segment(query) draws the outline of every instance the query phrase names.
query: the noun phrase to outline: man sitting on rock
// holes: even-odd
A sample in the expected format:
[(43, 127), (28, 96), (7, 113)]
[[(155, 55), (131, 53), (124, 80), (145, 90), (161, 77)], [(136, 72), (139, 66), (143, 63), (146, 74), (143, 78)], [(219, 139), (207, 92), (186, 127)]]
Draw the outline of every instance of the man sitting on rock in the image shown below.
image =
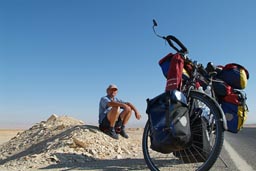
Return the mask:
[(118, 133), (125, 138), (129, 138), (126, 132), (125, 131), (125, 126), (130, 118), (131, 116), (132, 111), (134, 111), (136, 119), (140, 120), (141, 116), (135, 107), (135, 106), (128, 102), (124, 102), (124, 101), (115, 97), (117, 95), (118, 89), (116, 85), (110, 84), (112, 85), (109, 85), (106, 91), (107, 93), (108, 94), (100, 99), (99, 108), (99, 126), (100, 130), (107, 134), (111, 137), (115, 139), (118, 139)]

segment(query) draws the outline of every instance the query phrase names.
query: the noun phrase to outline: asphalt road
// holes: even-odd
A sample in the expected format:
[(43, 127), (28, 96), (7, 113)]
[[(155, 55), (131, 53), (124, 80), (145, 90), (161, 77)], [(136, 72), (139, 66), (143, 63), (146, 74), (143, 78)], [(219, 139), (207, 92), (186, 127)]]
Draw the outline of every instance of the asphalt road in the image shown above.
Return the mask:
[(236, 134), (225, 131), (225, 139), (221, 154), (218, 160), (212, 168), (211, 170), (213, 171), (217, 170), (224, 171), (256, 171), (256, 128), (243, 128), (243, 130), (242, 130)]

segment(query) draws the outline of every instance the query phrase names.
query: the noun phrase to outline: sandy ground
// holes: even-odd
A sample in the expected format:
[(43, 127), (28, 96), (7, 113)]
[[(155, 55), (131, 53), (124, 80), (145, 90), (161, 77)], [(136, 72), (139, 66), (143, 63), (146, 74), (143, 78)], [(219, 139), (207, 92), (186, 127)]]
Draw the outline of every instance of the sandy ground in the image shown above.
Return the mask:
[[(63, 165), (59, 164), (55, 165), (50, 165), (46, 167), (38, 169), (29, 169), (29, 171), (35, 171), (42, 170), (42, 169), (46, 171), (57, 171), (70, 170), (77, 171), (82, 170), (101, 171), (99, 170), (108, 171), (117, 170), (121, 171), (132, 170), (137, 170), (144, 171), (149, 170), (144, 160), (142, 152), (142, 149), (140, 149), (136, 152), (139, 154), (137, 157), (131, 157), (118, 159), (111, 159), (97, 160), (85, 163), (86, 164), (76, 165)], [(23, 130), (0, 129), (0, 145), (1, 145), (8, 141), (17, 135), (18, 132), (22, 132)], [(141, 141), (143, 129), (142, 129), (131, 128), (127, 130), (128, 134), (132, 136), (129, 139), (130, 143), (141, 143)], [(222, 163), (218, 161), (213, 168), (213, 170), (217, 169), (218, 170), (229, 171), (229, 168), (227, 168), (223, 167), (223, 163)], [(246, 127), (255, 127), (255, 125), (246, 125)], [(0, 170), (5, 169), (7, 168), (2, 168), (0, 164)], [(23, 169), (17, 168), (19, 171), (23, 171)], [(222, 164), (217, 164), (220, 163)]]
[(16, 135), (17, 135), (18, 132), (22, 132), (24, 130), (20, 130), (12, 129), (14, 130), (8, 129), (0, 129), (0, 145), (8, 141)]

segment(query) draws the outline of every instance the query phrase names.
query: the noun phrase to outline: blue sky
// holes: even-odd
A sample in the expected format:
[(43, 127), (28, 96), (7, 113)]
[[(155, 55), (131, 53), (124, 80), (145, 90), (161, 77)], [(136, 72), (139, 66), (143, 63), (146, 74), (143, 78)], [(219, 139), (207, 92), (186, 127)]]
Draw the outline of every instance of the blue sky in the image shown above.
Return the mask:
[(106, 87), (111, 83), (116, 84), (119, 88), (118, 98), (132, 102), (142, 114), (142, 119), (138, 121), (133, 117), (129, 124), (144, 124), (147, 118), (146, 112), (146, 98), (151, 98), (163, 92), (165, 87), (165, 80), (158, 65), (158, 61), (169, 52), (173, 52), (166, 43), (154, 35), (152, 29), (152, 18), (156, 19), (159, 25), (157, 31), (164, 35), (171, 34), (176, 36), (186, 45), (190, 52), (190, 58), (196, 60), (205, 65), (210, 61), (218, 65), (224, 65), (231, 62), (239, 63), (247, 68), (250, 73), (250, 79), (245, 90), (248, 97), (248, 105), (250, 110), (247, 123), (256, 123), (255, 89), (256, 85), (255, 76), (256, 71), (254, 55), (256, 35), (256, 13), (255, 9), (256, 1), (252, 0), (242, 1), (237, 0), (213, 1), (196, 0), (192, 1), (177, 0), (173, 1), (133, 0), (125, 1), (111, 0), (107, 1), (91, 0), (36, 0), (1, 0), (0, 6), (0, 128), (6, 128), (9, 124), (13, 127), (29, 127), (33, 124), (47, 119), (51, 114), (68, 115), (84, 121), (89, 124), (96, 124), (98, 119), (98, 105), (100, 97), (104, 96)]

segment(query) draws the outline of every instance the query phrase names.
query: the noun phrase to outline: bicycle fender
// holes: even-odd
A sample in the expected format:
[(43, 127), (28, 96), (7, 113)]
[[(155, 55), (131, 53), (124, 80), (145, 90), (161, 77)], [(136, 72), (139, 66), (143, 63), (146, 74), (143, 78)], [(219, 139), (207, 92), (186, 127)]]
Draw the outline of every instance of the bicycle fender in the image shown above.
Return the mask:
[(222, 108), (219, 107), (221, 111), (223, 122), (223, 127), (225, 131), (228, 130), (227, 121), (224, 113), (222, 109)]

